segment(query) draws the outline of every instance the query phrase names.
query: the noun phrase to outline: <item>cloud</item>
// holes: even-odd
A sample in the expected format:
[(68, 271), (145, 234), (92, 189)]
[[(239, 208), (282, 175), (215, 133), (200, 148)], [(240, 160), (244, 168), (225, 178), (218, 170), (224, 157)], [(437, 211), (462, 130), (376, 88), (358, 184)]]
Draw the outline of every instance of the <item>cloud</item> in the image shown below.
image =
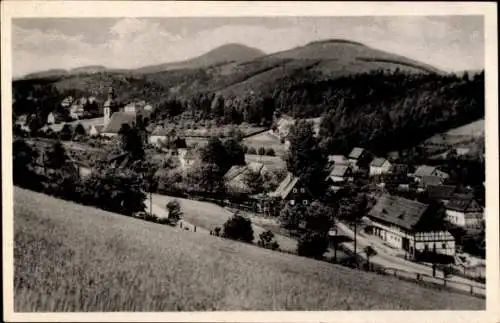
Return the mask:
[(131, 68), (153, 64), (182, 60), (200, 55), (218, 46), (229, 43), (241, 43), (261, 49), (268, 53), (289, 49), (316, 40), (331, 38), (343, 38), (361, 42), (376, 48), (402, 55), (428, 63), (444, 69), (483, 68), (484, 37), (481, 24), (472, 24), (470, 19), (456, 22), (451, 18), (416, 17), (357, 17), (289, 18), (278, 21), (281, 23), (252, 24), (246, 21), (224, 24), (215, 24), (210, 28), (206, 26), (195, 31), (189, 28), (189, 21), (183, 23), (187, 27), (175, 28), (177, 33), (171, 32), (167, 26), (157, 19), (146, 19), (128, 18), (120, 19), (103, 29), (107, 42), (98, 41), (83, 32), (66, 35), (62, 29), (43, 30), (13, 25), (13, 66), (15, 76), (35, 71), (56, 68), (68, 69), (86, 65), (103, 65), (113, 68)]

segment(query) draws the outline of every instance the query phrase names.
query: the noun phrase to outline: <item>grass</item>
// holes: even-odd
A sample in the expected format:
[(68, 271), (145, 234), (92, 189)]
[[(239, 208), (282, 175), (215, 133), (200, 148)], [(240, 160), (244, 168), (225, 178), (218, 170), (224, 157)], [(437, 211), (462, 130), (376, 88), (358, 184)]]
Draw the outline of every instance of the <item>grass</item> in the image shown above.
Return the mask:
[[(174, 199), (178, 200), (181, 204), (181, 208), (184, 214), (182, 218), (193, 225), (209, 230), (214, 230), (217, 226), (222, 228), (224, 224), (233, 214), (233, 213), (226, 209), (211, 203), (179, 198), (175, 198), (163, 195), (157, 195), (155, 194), (153, 198), (153, 203), (159, 206), (165, 207), (168, 202)], [(279, 244), (281, 249), (285, 251), (292, 252), (296, 251), (297, 247), (297, 243), (295, 240), (282, 235), (276, 235), (275, 238)], [(254, 232), (254, 242), (257, 242), (259, 238), (259, 234), (267, 230), (260, 226), (252, 225)]]
[(245, 244), (214, 237), (204, 233), (182, 232), (170, 227), (151, 223), (59, 200), (45, 195), (16, 188), (14, 212), (14, 311), (19, 312), (42, 311), (140, 311), (281, 310), (440, 309), (485, 309), (484, 300), (463, 295), (437, 291), (394, 279), (286, 254), (277, 253)]

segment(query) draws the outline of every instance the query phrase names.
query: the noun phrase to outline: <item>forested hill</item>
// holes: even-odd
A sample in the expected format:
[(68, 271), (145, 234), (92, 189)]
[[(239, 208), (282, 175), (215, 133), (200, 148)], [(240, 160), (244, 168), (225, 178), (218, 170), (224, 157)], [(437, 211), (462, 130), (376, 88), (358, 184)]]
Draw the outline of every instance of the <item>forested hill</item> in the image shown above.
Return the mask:
[(130, 71), (125, 72), (97, 71), (93, 74), (68, 75), (13, 81), (14, 115), (36, 113), (43, 120), (49, 112), (60, 108), (59, 104), (66, 95), (93, 95), (102, 103), (105, 99), (108, 87), (112, 86), (122, 102), (135, 98), (144, 98), (154, 106), (153, 121), (161, 123), (174, 119), (215, 119), (223, 123), (255, 123), (271, 126), (275, 112), (306, 118), (324, 116), (321, 127), (324, 147), (329, 151), (344, 151), (355, 145), (362, 145), (375, 151), (396, 149), (400, 146), (409, 146), (438, 132), (476, 120), (484, 116), (484, 73), (459, 75), (444, 73), (428, 65), (368, 47), (362, 44), (343, 40), (328, 40), (313, 43), (286, 51), (263, 56), (244, 62), (221, 63), (202, 68), (177, 69), (153, 73)]

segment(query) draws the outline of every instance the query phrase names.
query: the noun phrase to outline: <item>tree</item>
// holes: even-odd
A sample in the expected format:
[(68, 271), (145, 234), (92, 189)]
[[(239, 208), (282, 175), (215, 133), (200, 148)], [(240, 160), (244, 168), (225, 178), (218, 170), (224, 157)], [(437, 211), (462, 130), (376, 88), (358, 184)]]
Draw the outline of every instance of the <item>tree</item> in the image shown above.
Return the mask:
[(201, 189), (205, 192), (211, 194), (215, 194), (221, 197), (225, 190), (224, 179), (224, 174), (220, 168), (215, 164), (203, 164), (198, 170), (195, 174), (195, 179), (198, 183)]
[(83, 181), (83, 188), (81, 194), (81, 201), (85, 204), (92, 205), (108, 211), (122, 214), (130, 216), (138, 212), (143, 212), (145, 208), (144, 201), (146, 197), (143, 188), (143, 181), (138, 174), (129, 169), (111, 168), (104, 169), (95, 171)]
[(250, 154), (257, 154), (257, 152), (255, 148), (256, 147), (249, 147), (247, 153)]
[(214, 164), (221, 169), (224, 174), (231, 166), (231, 161), (230, 161), (226, 151), (226, 147), (223, 144), (219, 139), (215, 137), (211, 137), (208, 142), (207, 145), (202, 148), (200, 154), (202, 162), (208, 164)]
[(255, 172), (255, 171), (250, 170), (244, 174), (243, 180), (245, 184), (249, 189), (251, 193), (255, 193), (262, 192), (262, 191), (264, 187), (264, 182), (263, 178), (259, 172)]
[(323, 233), (308, 231), (301, 236), (298, 243), (297, 251), (300, 256), (304, 256), (317, 259), (322, 259), (324, 254), (328, 248), (328, 235), (325, 233)]
[(64, 125), (60, 132), (59, 133), (59, 138), (64, 141), (71, 140), (73, 137), (73, 129), (71, 125), (69, 124), (64, 124)]
[(266, 155), (271, 156), (275, 156), (275, 152), (273, 148), (268, 148), (266, 151)]
[(269, 229), (268, 231), (262, 232), (259, 236), (259, 238), (258, 245), (265, 248), (275, 250), (279, 249), (279, 245), (274, 239), (274, 235)]
[(326, 176), (326, 167), (327, 161), (319, 146), (318, 140), (315, 138), (312, 124), (305, 121), (299, 120), (292, 127), (288, 137), (290, 142), (289, 154), (286, 159), (288, 169), (291, 173), (300, 178), (309, 191), (316, 197), (322, 196), (325, 190), (326, 186), (325, 180)]
[(52, 145), (52, 147), (47, 151), (46, 156), (44, 163), (45, 162), (44, 166), (51, 169), (59, 169), (61, 168), (68, 162), (69, 158), (63, 145), (59, 140)]
[(292, 230), (297, 229), (304, 218), (305, 218), (306, 210), (301, 204), (292, 205), (288, 204), (280, 211), (279, 221), (282, 226), (287, 229)]
[(40, 179), (35, 170), (36, 160), (38, 156), (38, 152), (31, 147), (25, 140), (21, 139), (15, 139), (12, 146), (13, 154), (13, 178), (14, 184), (22, 187), (34, 189), (40, 189), (41, 185)]
[(120, 136), (121, 144), (123, 151), (127, 153), (130, 157), (132, 161), (143, 160), (145, 155), (143, 143), (143, 139), (139, 131), (135, 126), (133, 127), (127, 124), (123, 124), (120, 129), (118, 133)]
[(324, 204), (317, 201), (315, 201), (307, 207), (306, 218), (306, 229), (318, 232), (328, 232), (333, 224), (333, 220), (334, 212), (332, 208)]
[(254, 239), (253, 232), (250, 219), (248, 219), (236, 213), (229, 219), (224, 223), (223, 236), (230, 239), (251, 243)]
[(74, 136), (77, 137), (82, 137), (86, 135), (86, 133), (85, 129), (81, 123), (78, 123), (74, 130)]
[(367, 262), (367, 269), (370, 269), (370, 259), (371, 257), (376, 255), (377, 253), (377, 252), (373, 247), (368, 245), (364, 248), (364, 252), (366, 256)]
[(227, 165), (223, 165), (229, 168), (234, 165), (245, 165), (245, 156), (244, 149), (241, 143), (236, 136), (232, 137), (225, 141), (223, 145), (225, 149), (225, 153), (227, 157), (227, 162), (226, 160)]
[(166, 206), (166, 207), (168, 211), (168, 217), (169, 221), (172, 225), (176, 225), (181, 218), (182, 218), (183, 214), (181, 210), (180, 204), (177, 200), (173, 200), (169, 202), (168, 202)]
[(258, 150), (258, 154), (262, 156), (263, 155), (265, 155), (266, 151), (267, 150), (263, 147), (260, 147)]

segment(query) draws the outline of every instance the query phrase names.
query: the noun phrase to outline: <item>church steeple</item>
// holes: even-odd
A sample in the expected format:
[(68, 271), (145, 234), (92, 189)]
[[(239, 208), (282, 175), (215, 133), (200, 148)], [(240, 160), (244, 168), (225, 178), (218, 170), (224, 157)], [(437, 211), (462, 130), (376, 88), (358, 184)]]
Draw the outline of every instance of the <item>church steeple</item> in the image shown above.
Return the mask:
[(115, 105), (115, 94), (114, 90), (111, 86), (108, 91), (108, 98), (104, 104), (103, 110), (104, 114), (104, 126), (107, 126), (111, 117), (111, 114), (115, 111), (111, 111), (114, 109)]

